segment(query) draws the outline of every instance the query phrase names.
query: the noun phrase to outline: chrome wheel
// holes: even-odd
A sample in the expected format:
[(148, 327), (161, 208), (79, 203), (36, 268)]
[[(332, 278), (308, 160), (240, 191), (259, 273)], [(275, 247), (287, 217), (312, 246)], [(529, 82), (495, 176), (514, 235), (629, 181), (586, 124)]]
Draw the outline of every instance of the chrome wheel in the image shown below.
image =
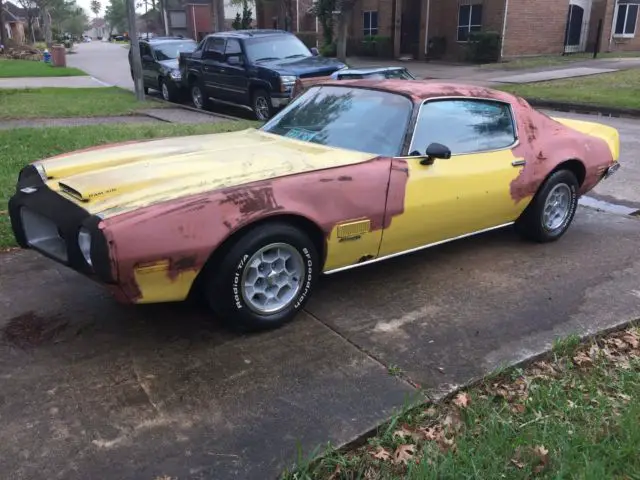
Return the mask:
[(166, 83), (164, 82), (163, 81), (161, 85), (161, 89), (162, 95), (164, 100), (169, 101), (170, 99), (169, 89), (168, 88)]
[(259, 120), (265, 120), (269, 119), (270, 115), (270, 108), (268, 103), (268, 99), (263, 96), (258, 96), (255, 101), (255, 111), (256, 115)]
[(559, 183), (549, 193), (545, 202), (543, 212), (543, 222), (544, 228), (550, 231), (555, 230), (561, 226), (566, 221), (570, 214), (572, 194), (570, 187), (564, 183)]
[(302, 286), (305, 273), (305, 267), (302, 257), (296, 248), (286, 243), (275, 243), (266, 246), (257, 251), (247, 262), (242, 275), (241, 284), (241, 291), (244, 301), (250, 309), (259, 314), (272, 314), (284, 309), (295, 300)]
[(203, 109), (203, 98), (202, 93), (199, 87), (197, 86), (193, 86), (191, 91), (192, 93), (192, 101), (195, 107), (199, 109)]

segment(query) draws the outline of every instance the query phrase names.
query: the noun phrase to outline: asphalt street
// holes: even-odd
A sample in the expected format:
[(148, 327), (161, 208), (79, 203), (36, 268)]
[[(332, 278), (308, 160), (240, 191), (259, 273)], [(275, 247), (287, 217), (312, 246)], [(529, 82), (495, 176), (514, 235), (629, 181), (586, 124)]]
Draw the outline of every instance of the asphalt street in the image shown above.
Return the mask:
[[(556, 338), (572, 334), (584, 335), (640, 317), (640, 259), (638, 253), (640, 218), (580, 207), (570, 231), (557, 243), (542, 245), (523, 242), (509, 228), (324, 278), (305, 310), (294, 322), (277, 331), (241, 336), (224, 331), (207, 312), (186, 304), (120, 306), (97, 284), (28, 250), (0, 256), (0, 478), (88, 480), (179, 478), (183, 479), (275, 479), (282, 468), (296, 459), (298, 445), (306, 454), (329, 441), (341, 445), (368, 431), (411, 400), (441, 397), (457, 387), (502, 365), (515, 362), (548, 349)], [(616, 202), (640, 203), (637, 190), (640, 123), (602, 118), (620, 125), (624, 168), (596, 189), (596, 196)], [(100, 52), (124, 48), (113, 45), (85, 44), (73, 58), (80, 61), (86, 52), (95, 51), (98, 58), (86, 62), (106, 63)], [(105, 73), (116, 81), (115, 66), (104, 65)]]

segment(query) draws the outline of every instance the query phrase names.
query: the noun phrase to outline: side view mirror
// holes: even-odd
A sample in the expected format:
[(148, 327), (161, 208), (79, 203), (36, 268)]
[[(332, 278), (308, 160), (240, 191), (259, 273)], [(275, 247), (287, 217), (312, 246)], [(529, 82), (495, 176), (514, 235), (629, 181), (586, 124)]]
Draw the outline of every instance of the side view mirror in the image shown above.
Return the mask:
[(425, 157), (420, 163), (423, 165), (432, 165), (435, 159), (451, 159), (451, 150), (444, 145), (433, 142), (426, 148)]
[(234, 55), (236, 56), (231, 56), (227, 57), (227, 63), (230, 65), (239, 66), (244, 65), (240, 56)]
[(319, 52), (317, 48), (316, 47), (312, 47), (310, 50), (313, 56), (319, 56)]

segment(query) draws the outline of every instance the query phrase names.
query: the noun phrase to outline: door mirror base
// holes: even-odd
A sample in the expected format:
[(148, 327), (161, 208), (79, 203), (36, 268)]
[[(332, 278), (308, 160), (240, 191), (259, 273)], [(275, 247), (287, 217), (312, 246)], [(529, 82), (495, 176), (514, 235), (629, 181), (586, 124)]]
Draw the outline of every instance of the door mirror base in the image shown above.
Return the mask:
[(434, 142), (429, 145), (426, 149), (425, 153), (425, 157), (420, 161), (421, 165), (432, 165), (436, 159), (451, 159), (451, 150), (446, 146), (439, 143)]

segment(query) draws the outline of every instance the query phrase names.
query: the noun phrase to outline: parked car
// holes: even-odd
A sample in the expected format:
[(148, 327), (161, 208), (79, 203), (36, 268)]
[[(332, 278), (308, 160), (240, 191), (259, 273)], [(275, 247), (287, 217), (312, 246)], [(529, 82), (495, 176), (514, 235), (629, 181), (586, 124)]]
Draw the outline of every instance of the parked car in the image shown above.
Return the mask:
[(380, 80), (385, 79), (392, 79), (415, 80), (415, 77), (404, 67), (392, 67), (348, 68), (336, 71), (327, 77), (318, 77), (303, 79), (297, 79), (292, 92), (292, 98), (295, 98), (311, 86), (324, 82), (334, 80), (365, 79), (376, 79)]
[[(187, 92), (186, 85), (183, 81), (178, 60), (180, 53), (189, 53), (194, 51), (198, 44), (194, 40), (181, 37), (154, 37), (147, 40), (140, 39), (139, 44), (141, 58), (144, 90), (146, 94), (150, 88), (160, 91), (164, 100), (173, 102), (179, 100)], [(129, 54), (129, 62), (132, 79), (133, 75), (132, 53), (130, 49)]]
[(208, 107), (211, 101), (238, 106), (251, 110), (258, 120), (267, 120), (279, 109), (290, 102), (292, 89), (297, 78), (324, 77), (347, 66), (337, 60), (319, 56), (317, 50), (307, 48), (304, 43), (291, 33), (279, 30), (240, 30), (223, 32), (207, 35), (192, 54), (181, 56), (182, 74), (187, 80), (194, 106), (200, 109)]
[(276, 327), (292, 319), (312, 295), (319, 274), (338, 272), (513, 224), (525, 238), (538, 242), (557, 241), (567, 230), (576, 214), (578, 198), (619, 169), (619, 136), (617, 130), (599, 123), (547, 117), (520, 98), (487, 88), (406, 80), (346, 80), (312, 87), (260, 128), (234, 132), (106, 145), (34, 162), (21, 170), (8, 210), (17, 242), (106, 285), (124, 302), (141, 303), (178, 301), (199, 295), (206, 299), (215, 315), (236, 328), (257, 329)]

